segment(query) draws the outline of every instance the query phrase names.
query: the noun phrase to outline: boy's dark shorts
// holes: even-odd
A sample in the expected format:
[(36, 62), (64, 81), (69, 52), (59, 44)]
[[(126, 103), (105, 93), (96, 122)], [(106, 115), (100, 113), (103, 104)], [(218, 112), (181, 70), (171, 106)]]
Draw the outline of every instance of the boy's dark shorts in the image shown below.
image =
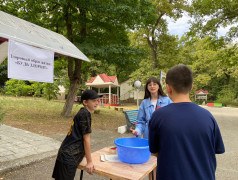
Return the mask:
[(53, 172), (52, 178), (54, 178), (56, 180), (74, 180), (75, 175), (76, 173), (77, 167), (73, 165), (71, 165), (65, 164), (58, 160), (56, 160), (55, 165)]

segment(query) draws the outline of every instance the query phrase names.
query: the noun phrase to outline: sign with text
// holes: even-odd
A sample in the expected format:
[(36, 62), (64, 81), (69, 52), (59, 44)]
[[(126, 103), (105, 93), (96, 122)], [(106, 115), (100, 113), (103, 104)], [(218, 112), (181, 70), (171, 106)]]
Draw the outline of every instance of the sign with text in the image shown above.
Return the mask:
[(11, 40), (9, 40), (8, 47), (8, 78), (18, 79), (22, 80), (35, 81), (42, 82), (53, 83), (54, 58), (54, 52), (47, 50), (34, 47), (24, 44)]

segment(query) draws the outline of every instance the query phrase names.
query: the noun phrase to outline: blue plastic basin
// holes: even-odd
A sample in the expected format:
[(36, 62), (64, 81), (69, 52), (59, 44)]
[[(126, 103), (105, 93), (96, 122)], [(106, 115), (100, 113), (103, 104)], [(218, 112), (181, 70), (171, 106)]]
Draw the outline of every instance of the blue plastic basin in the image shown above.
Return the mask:
[(137, 138), (133, 137), (128, 137), (124, 138), (121, 138), (114, 140), (114, 142), (117, 147), (117, 151), (119, 160), (126, 163), (133, 164), (139, 164), (144, 163), (148, 161), (151, 155), (149, 148), (148, 140), (146, 139)]

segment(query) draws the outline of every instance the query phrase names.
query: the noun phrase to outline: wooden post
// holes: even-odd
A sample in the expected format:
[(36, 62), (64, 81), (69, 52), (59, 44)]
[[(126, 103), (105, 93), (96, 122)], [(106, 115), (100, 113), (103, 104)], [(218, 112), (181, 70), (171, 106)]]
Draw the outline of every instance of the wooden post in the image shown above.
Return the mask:
[(111, 104), (111, 85), (109, 85), (109, 104)]
[(118, 105), (119, 103), (119, 99), (120, 101), (119, 94), (119, 87), (117, 87), (117, 100), (116, 101)]

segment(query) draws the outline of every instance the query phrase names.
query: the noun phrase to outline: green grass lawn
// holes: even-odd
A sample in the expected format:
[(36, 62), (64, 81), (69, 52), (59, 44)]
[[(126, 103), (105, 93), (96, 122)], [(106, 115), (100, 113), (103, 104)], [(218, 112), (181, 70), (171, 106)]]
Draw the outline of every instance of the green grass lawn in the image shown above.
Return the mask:
[[(67, 133), (71, 123), (72, 119), (82, 106), (78, 104), (74, 104), (72, 112), (72, 117), (63, 117), (60, 115), (63, 109), (64, 102), (55, 100), (49, 101), (41, 98), (25, 97), (0, 96), (0, 101), (2, 105), (3, 110), (5, 113), (2, 123), (11, 126), (44, 135), (50, 135), (60, 133)], [(99, 129), (116, 131), (118, 127), (126, 124), (125, 116), (121, 111), (117, 111), (112, 107), (99, 107), (100, 113), (98, 114), (92, 114), (92, 129)], [(123, 107), (127, 109), (133, 109), (137, 107), (135, 105), (130, 107)]]

